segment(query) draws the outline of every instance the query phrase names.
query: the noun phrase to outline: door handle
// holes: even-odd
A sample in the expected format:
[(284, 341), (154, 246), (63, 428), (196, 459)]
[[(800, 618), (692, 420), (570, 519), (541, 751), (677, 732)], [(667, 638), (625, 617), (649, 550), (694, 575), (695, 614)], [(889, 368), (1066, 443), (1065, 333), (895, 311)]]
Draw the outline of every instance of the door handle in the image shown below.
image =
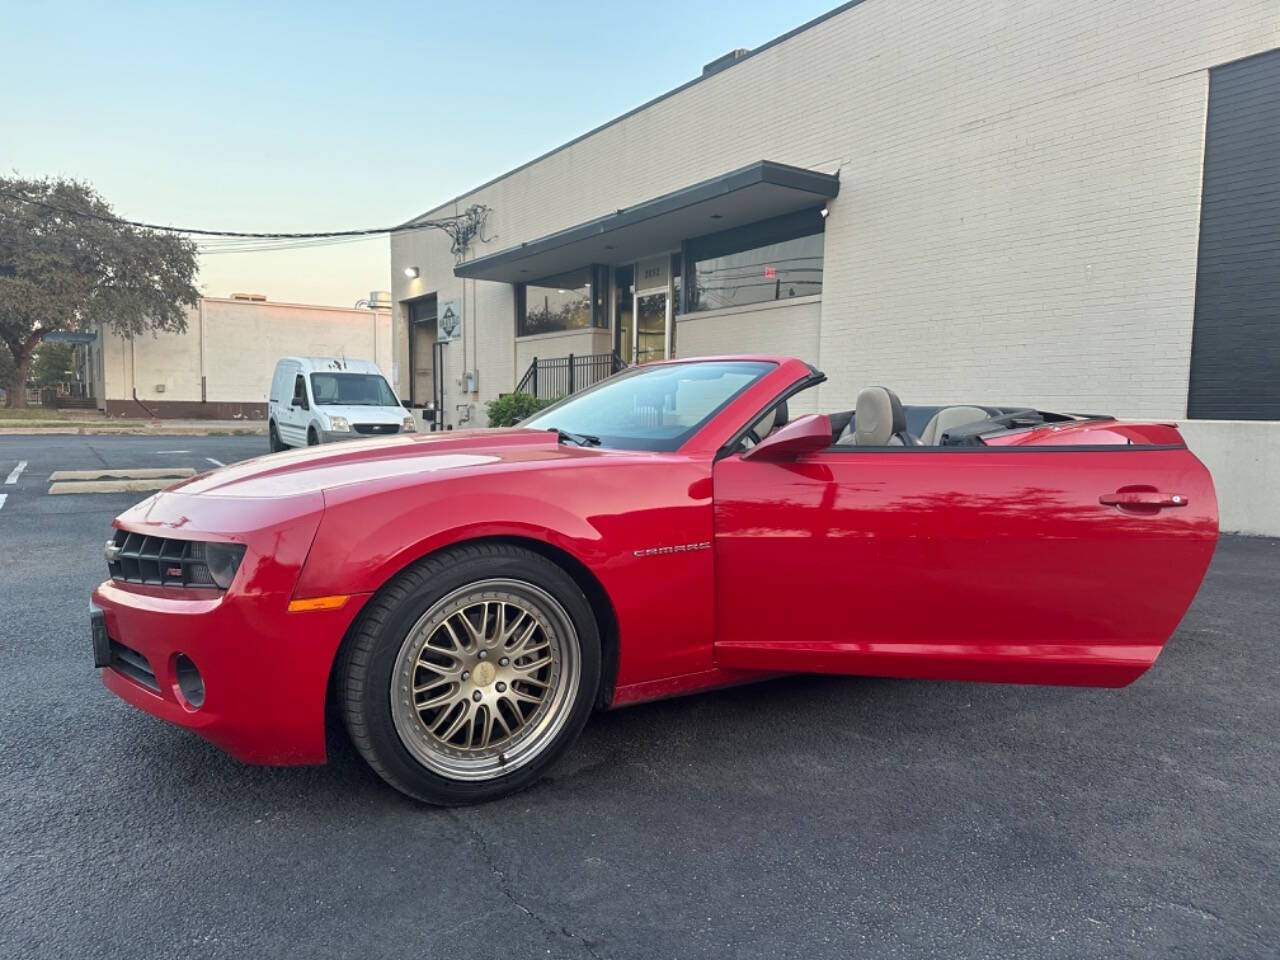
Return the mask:
[(1189, 502), (1186, 496), (1178, 494), (1171, 494), (1154, 491), (1123, 491), (1099, 496), (1098, 500), (1100, 504), (1121, 507), (1153, 507), (1160, 508), (1185, 506)]

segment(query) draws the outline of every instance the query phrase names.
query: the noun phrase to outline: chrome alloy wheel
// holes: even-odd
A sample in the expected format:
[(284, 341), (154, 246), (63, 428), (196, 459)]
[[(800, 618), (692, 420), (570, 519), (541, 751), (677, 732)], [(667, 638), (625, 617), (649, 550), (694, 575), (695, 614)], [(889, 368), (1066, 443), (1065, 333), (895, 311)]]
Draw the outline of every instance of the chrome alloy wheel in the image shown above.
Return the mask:
[(394, 668), (391, 695), (392, 718), (401, 742), (413, 757), (433, 772), (453, 780), (489, 780), (506, 774), (535, 759), (555, 738), (568, 718), (580, 680), (578, 639), (571, 619), (560, 603), (544, 590), (524, 581), (495, 579), (473, 582), (443, 597), (421, 616), (403, 640)]

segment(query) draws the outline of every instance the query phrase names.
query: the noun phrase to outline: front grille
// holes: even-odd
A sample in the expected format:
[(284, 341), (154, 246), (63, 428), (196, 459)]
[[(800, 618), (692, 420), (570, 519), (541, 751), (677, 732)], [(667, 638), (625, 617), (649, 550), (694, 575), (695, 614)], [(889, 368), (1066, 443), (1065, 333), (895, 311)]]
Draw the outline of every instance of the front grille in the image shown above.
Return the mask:
[(155, 674), (148, 661), (142, 654), (111, 638), (109, 642), (111, 657), (111, 668), (159, 694), (160, 690)]
[(218, 589), (205, 561), (205, 542), (149, 536), (117, 529), (114, 539), (116, 555), (107, 562), (113, 580), (135, 583)]
[(400, 425), (396, 424), (360, 424), (358, 423), (353, 425), (353, 429), (358, 433), (366, 435), (379, 435), (394, 434), (398, 433), (400, 429)]

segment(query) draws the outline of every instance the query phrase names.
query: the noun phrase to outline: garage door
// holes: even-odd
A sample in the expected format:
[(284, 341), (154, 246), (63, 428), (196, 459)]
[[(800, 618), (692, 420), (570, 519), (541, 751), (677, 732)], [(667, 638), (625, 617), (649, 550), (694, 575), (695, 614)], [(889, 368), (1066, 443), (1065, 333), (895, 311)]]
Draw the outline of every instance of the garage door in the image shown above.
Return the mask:
[(1206, 135), (1196, 301), (1188, 405), (1189, 417), (1205, 419), (1280, 419), (1280, 49), (1211, 70)]

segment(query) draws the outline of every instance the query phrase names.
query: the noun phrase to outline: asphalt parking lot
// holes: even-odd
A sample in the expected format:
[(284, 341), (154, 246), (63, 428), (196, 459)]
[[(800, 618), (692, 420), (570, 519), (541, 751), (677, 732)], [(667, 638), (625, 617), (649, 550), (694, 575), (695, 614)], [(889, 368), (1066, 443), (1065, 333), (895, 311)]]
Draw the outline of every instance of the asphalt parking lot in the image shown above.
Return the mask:
[(418, 806), (386, 787), (341, 744), (325, 768), (275, 769), (244, 767), (192, 735), (144, 715), (106, 693), (92, 667), (85, 604), (105, 570), (102, 549), (111, 518), (143, 494), (49, 496), (50, 472), (104, 466), (210, 466), (262, 453), (263, 437), (33, 437), (0, 436), (0, 480), (27, 461), (0, 509), (0, 712), (0, 780), (0, 956), (9, 957), (739, 957), (1275, 957), (1280, 939), (1280, 668), (1280, 541), (1224, 537), (1199, 598), (1156, 666), (1128, 690), (1106, 691), (799, 677), (598, 715), (554, 774), (520, 796), (452, 812)]

